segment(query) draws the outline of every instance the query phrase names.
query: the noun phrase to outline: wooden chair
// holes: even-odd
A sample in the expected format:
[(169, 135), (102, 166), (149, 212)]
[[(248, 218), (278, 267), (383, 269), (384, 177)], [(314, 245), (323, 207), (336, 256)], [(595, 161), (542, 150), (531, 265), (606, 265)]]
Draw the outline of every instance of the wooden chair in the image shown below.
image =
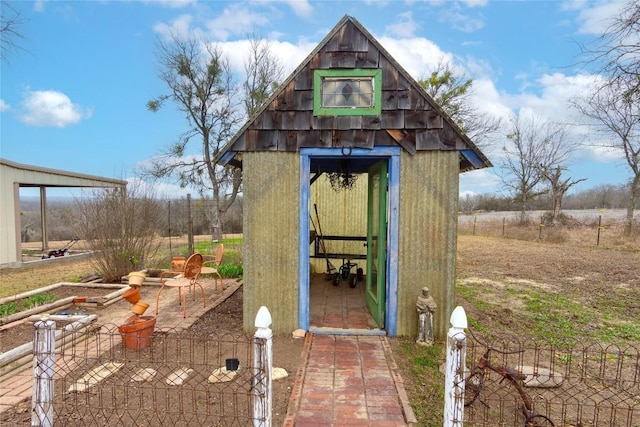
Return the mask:
[[(224, 244), (219, 244), (216, 249), (214, 256), (205, 256), (204, 265), (201, 271), (201, 274), (213, 274), (215, 279), (216, 287), (216, 291), (218, 288), (218, 282), (220, 282), (220, 290), (224, 290), (224, 286), (221, 275), (218, 270), (223, 258), (224, 252)], [(211, 264), (214, 266), (207, 266), (207, 264)]]
[[(203, 306), (206, 306), (206, 299), (203, 287), (198, 281), (199, 276), (203, 265), (203, 257), (200, 253), (195, 253), (186, 260), (183, 271), (163, 271), (160, 276), (161, 288), (158, 290), (156, 300), (156, 315), (158, 314), (159, 308), (159, 300), (160, 294), (164, 287), (177, 287), (179, 292), (179, 297), (180, 303), (183, 307), (183, 317), (186, 317), (186, 295), (193, 285), (193, 297), (195, 301), (195, 285), (200, 287), (203, 300)], [(164, 278), (165, 275), (178, 276), (177, 278)], [(182, 288), (187, 288), (183, 293)]]

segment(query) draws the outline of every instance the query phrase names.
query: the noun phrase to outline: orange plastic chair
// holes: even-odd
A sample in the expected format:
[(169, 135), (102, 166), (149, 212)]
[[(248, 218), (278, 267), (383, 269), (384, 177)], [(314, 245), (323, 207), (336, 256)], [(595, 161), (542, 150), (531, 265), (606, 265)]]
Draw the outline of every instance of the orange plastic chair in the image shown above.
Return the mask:
[[(224, 291), (224, 286), (221, 275), (218, 270), (223, 258), (224, 252), (224, 244), (219, 244), (216, 249), (214, 257), (209, 256), (205, 256), (204, 266), (201, 271), (201, 274), (213, 274), (215, 279), (216, 287), (216, 291), (218, 288), (218, 281), (220, 284), (220, 289)], [(207, 264), (213, 264), (213, 266), (207, 266)]]
[[(203, 300), (203, 307), (206, 306), (206, 298), (204, 290), (198, 279), (204, 262), (202, 254), (195, 253), (186, 260), (183, 271), (163, 271), (160, 276), (161, 288), (158, 290), (156, 300), (156, 316), (159, 311), (159, 302), (160, 294), (165, 286), (170, 287), (177, 287), (179, 292), (179, 297), (180, 303), (183, 307), (183, 317), (186, 317), (186, 298), (187, 292), (193, 285), (193, 297), (195, 301), (195, 285), (200, 287)], [(172, 276), (179, 275), (178, 278), (165, 278), (164, 275), (170, 275)], [(183, 294), (182, 290), (183, 288), (188, 288)]]

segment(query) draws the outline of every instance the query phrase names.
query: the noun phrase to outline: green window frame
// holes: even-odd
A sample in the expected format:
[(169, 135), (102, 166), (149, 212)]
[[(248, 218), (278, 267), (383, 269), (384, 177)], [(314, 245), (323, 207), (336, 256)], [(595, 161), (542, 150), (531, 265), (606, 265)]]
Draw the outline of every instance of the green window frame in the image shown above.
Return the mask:
[(315, 69), (314, 74), (314, 115), (344, 116), (349, 115), (381, 115), (381, 69)]

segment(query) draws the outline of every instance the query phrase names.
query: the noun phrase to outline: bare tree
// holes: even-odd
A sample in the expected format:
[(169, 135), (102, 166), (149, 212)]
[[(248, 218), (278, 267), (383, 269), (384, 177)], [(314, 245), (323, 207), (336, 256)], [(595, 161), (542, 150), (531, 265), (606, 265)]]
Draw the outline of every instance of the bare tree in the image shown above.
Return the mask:
[(635, 207), (640, 197), (640, 100), (634, 98), (629, 91), (629, 87), (619, 87), (620, 80), (616, 82), (609, 82), (596, 88), (591, 95), (572, 100), (571, 104), (576, 110), (593, 121), (598, 130), (604, 135), (605, 139), (600, 145), (619, 150), (623, 153), (624, 158), (632, 173), (629, 186), (630, 190), (624, 231), (625, 235), (631, 235)]
[(598, 41), (599, 47), (585, 53), (591, 57), (592, 62), (601, 63), (601, 74), (608, 76), (607, 84), (613, 84), (619, 87), (624, 87), (634, 102), (640, 102), (640, 0), (629, 0), (622, 8), (619, 14), (613, 17), (608, 28)]
[(513, 200), (520, 206), (520, 222), (525, 224), (528, 203), (547, 191), (542, 185), (544, 178), (542, 171), (551, 169), (561, 165), (568, 160), (570, 149), (567, 139), (567, 129), (565, 125), (554, 123), (544, 119), (514, 115), (511, 119), (511, 131), (506, 135), (508, 143), (504, 145), (503, 150), (505, 155), (503, 163), (503, 172), (501, 179), (504, 186), (512, 196)]
[(467, 135), (471, 140), (480, 145), (500, 128), (501, 122), (499, 118), (492, 117), (481, 111), (472, 103), (471, 98), (473, 91), (473, 80), (467, 77), (464, 73), (454, 69), (450, 63), (441, 60), (434, 71), (427, 77), (419, 81), (421, 85), (427, 92)]
[(245, 67), (246, 79), (243, 85), (243, 98), (245, 106), (245, 111), (250, 118), (257, 110), (269, 97), (276, 88), (283, 78), (283, 69), (282, 65), (273, 54), (269, 42), (254, 35), (249, 36), (249, 52), (245, 62)]
[(26, 40), (20, 29), (27, 21), (17, 10), (6, 1), (2, 0), (0, 3), (0, 59), (4, 60), (8, 60), (8, 51), (18, 49), (22, 49), (20, 42)]
[[(157, 56), (161, 70), (159, 76), (169, 89), (169, 93), (147, 102), (147, 108), (152, 111), (158, 111), (167, 100), (173, 100), (185, 115), (190, 128), (167, 151), (157, 158), (146, 172), (155, 177), (175, 177), (182, 187), (193, 186), (203, 193), (210, 191), (214, 204), (212, 215), (212, 240), (222, 239), (222, 216), (233, 202), (240, 188), (241, 180), (241, 170), (218, 167), (212, 161), (238, 126), (241, 120), (235, 100), (237, 93), (227, 59), (215, 45), (191, 37), (184, 39), (174, 34), (169, 42), (157, 41)], [(189, 154), (188, 147), (193, 141), (200, 143), (200, 154)]]
[(586, 178), (572, 180), (570, 177), (565, 179), (562, 178), (562, 173), (567, 169), (557, 164), (550, 167), (541, 167), (541, 173), (544, 179), (548, 180), (551, 191), (552, 208), (551, 213), (551, 224), (555, 223), (562, 207), (562, 200), (566, 192), (573, 186), (586, 180)]
[(621, 151), (631, 172), (630, 187), (624, 233), (628, 237), (632, 232), (635, 206), (640, 198), (640, 0), (630, 0), (624, 6), (619, 14), (613, 18), (612, 22), (605, 33), (599, 40), (599, 47), (592, 51), (585, 53), (592, 57), (591, 62), (601, 64), (600, 71), (602, 78), (596, 82), (595, 89), (585, 96), (571, 101), (571, 105), (582, 114), (593, 121), (598, 129), (607, 139), (602, 145)]

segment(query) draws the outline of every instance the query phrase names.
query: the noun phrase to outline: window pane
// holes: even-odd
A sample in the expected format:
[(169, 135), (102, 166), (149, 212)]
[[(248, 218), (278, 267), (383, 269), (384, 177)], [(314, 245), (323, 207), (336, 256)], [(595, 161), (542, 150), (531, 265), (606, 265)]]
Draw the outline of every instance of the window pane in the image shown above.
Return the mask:
[(369, 108), (373, 107), (374, 99), (373, 78), (324, 78), (322, 84), (322, 107), (336, 107), (340, 108), (359, 107)]

